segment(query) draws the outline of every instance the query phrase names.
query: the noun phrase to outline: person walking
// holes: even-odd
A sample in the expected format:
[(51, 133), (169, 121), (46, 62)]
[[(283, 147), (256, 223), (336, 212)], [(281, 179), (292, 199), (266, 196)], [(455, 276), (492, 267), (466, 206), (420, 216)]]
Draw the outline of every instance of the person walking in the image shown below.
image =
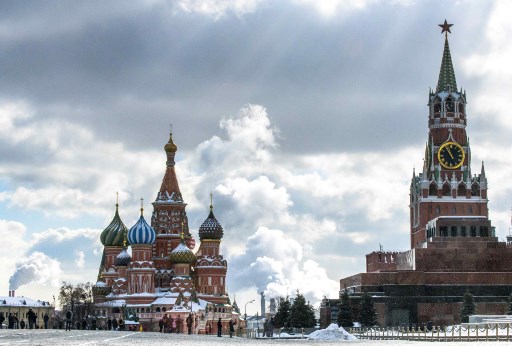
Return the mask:
[(4, 312), (0, 312), (0, 329), (3, 329), (3, 322), (5, 321), (5, 317), (3, 313)]
[(188, 318), (187, 316), (186, 323), (189, 336), (192, 332), (192, 327), (193, 319), (192, 314), (189, 314)]
[(159, 332), (162, 333), (163, 328), (164, 324), (163, 319), (160, 319), (158, 323), (159, 327)]
[(232, 319), (230, 319), (229, 324), (229, 335), (231, 339), (233, 336), (234, 331), (235, 331), (234, 327), (234, 323)]
[(110, 330), (108, 331), (112, 330), (112, 320), (109, 316), (108, 318), (107, 323), (107, 330)]
[(269, 325), (268, 325), (270, 337), (273, 337), (274, 327), (274, 321), (272, 316), (269, 322)]
[(118, 328), (118, 323), (116, 318), (113, 318), (112, 321), (112, 327), (115, 332)]
[(70, 331), (72, 326), (72, 315), (71, 311), (68, 310), (66, 313), (66, 331)]
[(48, 329), (48, 324), (49, 318), (48, 313), (45, 313), (43, 317), (44, 324), (44, 328), (47, 329)]
[(217, 324), (218, 329), (217, 334), (217, 336), (220, 337), (222, 336), (222, 323), (221, 318), (219, 318)]
[(30, 308), (28, 312), (27, 311), (26, 316), (28, 320), (29, 329), (34, 329), (34, 327), (36, 316), (32, 309)]
[(21, 329), (25, 329), (25, 323), (23, 319), (22, 319), (20, 323), (20, 327)]

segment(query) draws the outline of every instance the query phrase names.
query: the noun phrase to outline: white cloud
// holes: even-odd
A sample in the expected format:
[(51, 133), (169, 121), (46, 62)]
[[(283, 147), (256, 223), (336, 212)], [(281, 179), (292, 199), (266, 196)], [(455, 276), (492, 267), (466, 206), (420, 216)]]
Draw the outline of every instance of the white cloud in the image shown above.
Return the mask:
[(239, 17), (249, 14), (254, 13), (262, 3), (266, 2), (266, 0), (179, 0), (177, 4), (180, 9), (186, 12), (197, 13), (210, 16), (219, 19), (231, 13)]
[(82, 269), (84, 268), (85, 262), (85, 255), (83, 251), (75, 251), (75, 254), (76, 258), (74, 262), (77, 268)]
[(61, 270), (59, 261), (48, 256), (40, 252), (33, 252), (29, 257), (25, 257), (19, 260), (16, 265), (17, 269), (16, 270), (9, 280), (9, 285), (11, 290), (16, 290), (21, 286), (29, 284), (50, 285), (54, 287), (58, 287), (60, 279)]

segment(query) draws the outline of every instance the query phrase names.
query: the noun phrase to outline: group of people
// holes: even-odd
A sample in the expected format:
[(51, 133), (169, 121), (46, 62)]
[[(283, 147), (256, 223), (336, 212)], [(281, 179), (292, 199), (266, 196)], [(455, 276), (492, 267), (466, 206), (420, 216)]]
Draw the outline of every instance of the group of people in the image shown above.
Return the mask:
[[(165, 333), (176, 333), (178, 334), (182, 332), (183, 328), (183, 319), (179, 315), (175, 318), (166, 314), (164, 314), (163, 318), (159, 320), (159, 331)], [(188, 332), (188, 334), (191, 334), (192, 329), (193, 319), (191, 314), (187, 317), (186, 321)]]
[[(23, 317), (20, 322), (17, 316), (13, 313), (9, 313), (7, 320), (8, 320), (7, 327), (9, 329), (36, 329), (40, 327), (37, 324), (37, 314), (31, 309), (29, 309), (25, 316), (27, 318), (28, 326)], [(47, 329), (48, 325), (49, 317), (46, 312), (43, 317), (44, 324), (44, 328)], [(3, 327), (3, 323), (6, 319), (3, 313), (0, 312), (0, 329), (4, 328)]]

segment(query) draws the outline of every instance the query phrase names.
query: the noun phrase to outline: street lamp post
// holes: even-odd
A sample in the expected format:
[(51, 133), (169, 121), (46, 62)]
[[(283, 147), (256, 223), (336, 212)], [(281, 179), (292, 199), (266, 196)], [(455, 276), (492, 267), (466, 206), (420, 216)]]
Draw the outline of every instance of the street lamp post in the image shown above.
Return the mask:
[(247, 305), (254, 302), (255, 301), (254, 299), (245, 303), (245, 307), (244, 318), (245, 322), (246, 336), (247, 338)]

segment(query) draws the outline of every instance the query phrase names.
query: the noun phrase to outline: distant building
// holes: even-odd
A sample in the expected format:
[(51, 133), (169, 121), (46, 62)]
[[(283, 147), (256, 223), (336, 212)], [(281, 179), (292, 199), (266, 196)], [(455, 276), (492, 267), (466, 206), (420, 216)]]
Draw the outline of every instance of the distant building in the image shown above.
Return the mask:
[[(379, 325), (412, 325), (426, 323), (430, 321), (436, 325), (459, 324), (463, 293), (468, 290), (475, 296), (477, 314), (504, 314), (507, 308), (507, 300), (512, 291), (512, 245), (498, 240), (488, 217), (488, 185), (483, 162), (479, 174), (474, 174), (471, 168), (472, 155), (466, 129), (468, 119), (466, 111), (466, 92), (457, 87), (447, 35), (451, 25), (446, 22), (441, 26), (446, 33), (443, 54), (437, 87), (428, 94), (428, 133), (422, 172), (418, 174), (413, 172), (410, 188), (410, 250), (401, 252), (376, 251), (366, 255), (366, 272), (340, 279), (340, 292), (348, 290), (353, 304), (357, 305), (361, 294), (365, 292), (371, 293), (377, 312)], [(334, 312), (335, 302), (325, 301), (325, 309), (330, 308), (331, 318)]]
[[(199, 229), (200, 246), (196, 254), (191, 251), (195, 246), (195, 241), (189, 230), (186, 205), (180, 191), (175, 170), (175, 156), (177, 149), (171, 134), (169, 141), (164, 147), (167, 156), (166, 170), (151, 213), (151, 227), (145, 220), (142, 206), (140, 217), (136, 224), (128, 230), (120, 219), (117, 203), (113, 220), (101, 234), (101, 241), (104, 246), (104, 251), (99, 269), (98, 282), (93, 288), (93, 292), (98, 314), (103, 320), (100, 324), (108, 317), (125, 318), (135, 315), (145, 330), (156, 330), (160, 319), (179, 319), (183, 321), (181, 332), (185, 330), (184, 322), (189, 314), (193, 315), (194, 323), (193, 327), (194, 333), (205, 333), (208, 324), (209, 332), (217, 333), (217, 320), (221, 318), (224, 330), (228, 331), (228, 321), (233, 318), (238, 319), (235, 302), (231, 305), (226, 290), (227, 262), (220, 253), (220, 245), (224, 230), (213, 214), (213, 203), (210, 203), (210, 213)], [(131, 245), (132, 255), (127, 254), (127, 245)]]
[(9, 291), (9, 296), (0, 296), (0, 314), (4, 314), (5, 320), (4, 322), (7, 326), (8, 320), (8, 315), (13, 314), (18, 320), (18, 324), (23, 319), (28, 329), (27, 314), (31, 308), (34, 313), (35, 313), (37, 318), (36, 325), (39, 328), (44, 328), (44, 322), (43, 318), (46, 313), (49, 317), (49, 326), (53, 326), (53, 321), (55, 308), (48, 302), (34, 299), (22, 296), (15, 296), (15, 291)]

